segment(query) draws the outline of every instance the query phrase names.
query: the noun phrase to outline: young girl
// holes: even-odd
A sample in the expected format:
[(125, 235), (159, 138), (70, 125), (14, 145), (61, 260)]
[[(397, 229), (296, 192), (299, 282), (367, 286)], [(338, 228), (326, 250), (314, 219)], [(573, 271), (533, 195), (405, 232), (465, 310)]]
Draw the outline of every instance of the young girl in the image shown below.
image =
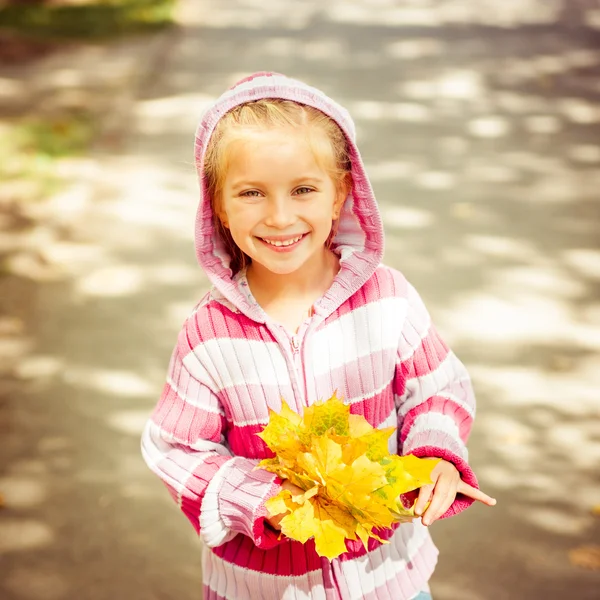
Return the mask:
[[(381, 264), (384, 232), (377, 205), (354, 140), (354, 126), (347, 112), (318, 90), (279, 74), (257, 73), (232, 87), (207, 111), (197, 131), (195, 149), (200, 185), (200, 201), (196, 225), (196, 256), (214, 286), (184, 323), (173, 353), (164, 392), (144, 432), (141, 449), (148, 466), (165, 482), (172, 496), (204, 541), (203, 576), (205, 600), (369, 599), (373, 600), (429, 598), (428, 583), (438, 556), (426, 526), (437, 519), (457, 514), (476, 500), (492, 505), (496, 502), (478, 490), (476, 479), (467, 462), (466, 442), (474, 415), (474, 400), (469, 378), (462, 364), (439, 337), (418, 294), (400, 273)], [(310, 539), (305, 545), (279, 535), (280, 516), (268, 518), (264, 502), (290, 484), (255, 466), (271, 453), (257, 434), (267, 424), (269, 408), (279, 412), (282, 398), (299, 413), (317, 400), (329, 398), (336, 389), (355, 412), (377, 427), (397, 426), (397, 436), (391, 436), (390, 452), (442, 459), (434, 470), (434, 484), (420, 489), (415, 511), (423, 517), (383, 532), (386, 545), (371, 540), (367, 551), (360, 542), (347, 541), (347, 552), (331, 562), (318, 556)]]

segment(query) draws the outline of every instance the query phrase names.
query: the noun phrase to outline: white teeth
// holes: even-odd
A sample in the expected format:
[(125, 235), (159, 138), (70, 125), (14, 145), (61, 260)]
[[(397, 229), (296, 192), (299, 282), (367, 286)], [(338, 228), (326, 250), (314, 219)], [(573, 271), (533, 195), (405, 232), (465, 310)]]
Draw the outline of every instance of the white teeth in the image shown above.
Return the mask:
[(283, 246), (288, 246), (293, 244), (299, 241), (303, 236), (302, 235), (298, 237), (284, 241), (269, 240), (264, 238), (261, 239), (267, 243), (278, 247)]

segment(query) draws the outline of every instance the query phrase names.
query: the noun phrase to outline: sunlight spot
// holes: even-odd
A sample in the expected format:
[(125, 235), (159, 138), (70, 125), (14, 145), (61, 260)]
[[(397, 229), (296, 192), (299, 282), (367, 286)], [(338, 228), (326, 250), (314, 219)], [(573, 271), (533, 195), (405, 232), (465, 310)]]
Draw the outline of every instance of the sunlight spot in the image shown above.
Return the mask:
[(137, 101), (134, 106), (135, 114), (139, 129), (142, 133), (153, 134), (153, 133), (166, 134), (167, 130), (177, 126), (182, 130), (187, 126), (194, 126), (204, 112), (216, 99), (212, 96), (200, 93), (189, 93), (175, 96), (149, 99)]
[(579, 124), (590, 124), (600, 122), (600, 107), (582, 99), (578, 98), (565, 98), (563, 99), (559, 99), (557, 103), (558, 110), (567, 118), (573, 122)]
[(450, 209), (451, 215), (457, 219), (467, 221), (472, 220), (477, 214), (477, 209), (473, 203), (469, 202), (456, 202), (451, 205)]
[[(297, 41), (290, 38), (277, 37), (266, 39), (263, 43), (264, 50), (269, 54), (280, 57), (285, 57), (292, 56), (295, 54), (297, 47)], [(247, 73), (234, 73), (229, 79), (229, 85), (231, 86), (247, 76)]]
[(431, 80), (422, 80), (420, 81), (409, 81), (404, 83), (398, 87), (398, 91), (402, 94), (414, 100), (430, 100), (436, 97), (437, 93), (437, 86), (435, 81)]
[(423, 105), (414, 103), (393, 103), (370, 101), (357, 101), (350, 104), (349, 109), (354, 118), (358, 120), (362, 119), (371, 121), (374, 120), (392, 120), (414, 122), (425, 122), (431, 120), (432, 112), (429, 108)]
[(383, 120), (385, 112), (385, 107), (384, 103), (373, 101), (357, 101), (352, 104), (351, 113), (355, 119), (374, 120)]
[(7, 507), (14, 509), (28, 508), (37, 506), (43, 503), (46, 499), (47, 495), (45, 487), (37, 478), (26, 479), (21, 476), (13, 477), (10, 476), (6, 477), (0, 477), (0, 490), (4, 498)]
[(11, 363), (16, 362), (21, 357), (25, 356), (32, 347), (33, 346), (32, 342), (21, 338), (8, 338), (0, 337), (0, 373), (5, 372), (12, 366)]
[[(597, 412), (599, 376), (583, 372), (575, 374), (551, 373), (535, 368), (515, 366), (496, 366), (470, 363), (469, 370), (474, 380), (494, 389), (495, 398), (505, 406), (508, 411), (510, 407), (535, 407), (552, 408), (564, 414), (586, 418)], [(536, 342), (531, 337), (521, 340), (514, 339), (516, 344), (531, 344)], [(565, 404), (565, 398), (570, 398), (569, 402)]]
[(566, 57), (558, 55), (547, 55), (545, 56), (538, 56), (533, 59), (534, 64), (537, 71), (544, 74), (557, 74), (566, 71), (569, 67)]
[(584, 163), (596, 163), (600, 162), (600, 146), (588, 144), (586, 145), (571, 146), (567, 150), (567, 156), (574, 161)]
[(483, 92), (483, 87), (482, 78), (480, 74), (474, 71), (458, 71), (445, 74), (439, 81), (438, 86), (438, 91), (441, 96), (447, 98), (467, 100), (468, 99), (474, 99), (481, 96)]
[(510, 183), (520, 180), (520, 175), (518, 170), (511, 166), (501, 164), (498, 162), (489, 162), (481, 160), (476, 157), (471, 157), (466, 164), (465, 175), (470, 180), (494, 183)]
[[(561, 335), (561, 330), (555, 325), (569, 322), (567, 307), (562, 303), (550, 298), (539, 297), (531, 298), (503, 298), (494, 291), (489, 293), (481, 292), (471, 294), (451, 311), (453, 315), (446, 320), (451, 323), (452, 331), (462, 338), (490, 342), (517, 341), (521, 342), (545, 341), (552, 340)], [(508, 290), (503, 288), (503, 295)]]
[(502, 69), (498, 70), (496, 75), (503, 84), (515, 87), (529, 81), (538, 79), (539, 76), (532, 61), (519, 58), (509, 58), (508, 60), (504, 60), (501, 65)]
[(162, 182), (153, 181), (150, 173), (144, 174), (140, 172), (139, 177), (132, 178), (130, 182), (123, 180), (121, 202), (112, 205), (105, 209), (111, 218), (116, 218), (122, 226), (127, 223), (135, 224), (134, 232), (138, 232), (138, 236), (148, 245), (152, 245), (156, 242), (154, 233), (147, 230), (151, 228), (165, 230), (188, 241), (190, 222), (195, 211), (195, 202), (191, 201), (189, 192), (183, 191), (166, 190)]
[(473, 14), (472, 6), (464, 2), (448, 2), (446, 3), (439, 3), (439, 7), (438, 9), (442, 15), (442, 19), (444, 23), (454, 23), (463, 24), (472, 22)]
[[(529, 201), (542, 203), (545, 205), (550, 202), (575, 202), (585, 195), (585, 191), (586, 183), (584, 177), (578, 173), (561, 169), (553, 173), (549, 173), (544, 177), (539, 178), (534, 184), (524, 189), (522, 197)], [(591, 190), (591, 194), (595, 193)]]
[(587, 26), (591, 28), (600, 30), (600, 9), (587, 9), (584, 14), (584, 21)]
[(562, 490), (556, 490), (556, 478), (549, 475), (538, 472), (529, 472), (525, 481), (520, 482), (520, 487), (524, 487), (530, 490), (536, 490), (541, 491), (546, 495), (554, 491), (559, 498), (562, 494)]
[(22, 379), (35, 379), (52, 377), (58, 374), (64, 366), (64, 362), (61, 358), (45, 355), (28, 355), (19, 362), (14, 370), (16, 376)]
[(419, 123), (430, 121), (432, 118), (432, 113), (431, 109), (424, 105), (413, 103), (397, 103), (392, 105), (389, 113), (392, 118), (396, 120)]
[(562, 255), (569, 266), (577, 271), (582, 275), (596, 280), (600, 280), (600, 250), (592, 249), (573, 249), (569, 250), (563, 251)]
[(580, 517), (559, 510), (536, 505), (535, 510), (524, 511), (519, 507), (519, 514), (535, 525), (545, 530), (556, 534), (568, 536), (573, 535), (581, 535), (589, 526), (592, 518)]
[(432, 213), (419, 209), (394, 205), (381, 205), (381, 211), (384, 224), (401, 229), (421, 229), (430, 226), (433, 222), (433, 217)]
[(442, 191), (452, 189), (456, 184), (456, 176), (452, 173), (440, 171), (430, 171), (419, 173), (415, 178), (415, 183), (419, 186), (431, 190), (438, 190)]
[(152, 396), (156, 391), (155, 386), (151, 384), (134, 372), (124, 371), (114, 371), (99, 369), (76, 367), (69, 367), (66, 371), (64, 378), (66, 382), (72, 385), (79, 385), (86, 388), (91, 388), (110, 395), (116, 395), (126, 397), (141, 397)]
[(12, 568), (5, 581), (5, 586), (15, 594), (15, 598), (22, 598), (25, 600), (64, 600), (71, 589), (70, 586), (56, 570), (51, 570), (44, 568), (40, 568), (39, 563), (34, 566), (16, 567)]
[(54, 535), (51, 529), (45, 524), (41, 522), (32, 520), (20, 520), (12, 518), (3, 518), (0, 522), (0, 553), (4, 553), (16, 551), (26, 551), (48, 546), (54, 540)]
[(20, 318), (13, 316), (0, 316), (0, 335), (4, 336), (7, 335), (17, 335), (22, 334), (25, 330), (25, 325), (24, 321)]
[(110, 267), (102, 268), (92, 272), (78, 280), (75, 285), (77, 291), (85, 296), (102, 297), (118, 297), (131, 295), (140, 291), (143, 285), (144, 281), (140, 268), (136, 266), (118, 265)]
[(556, 117), (548, 115), (535, 115), (524, 118), (526, 119), (524, 120), (526, 129), (532, 133), (549, 135), (550, 134), (554, 134), (558, 132), (562, 129), (562, 122)]
[(505, 286), (510, 289), (532, 290), (544, 295), (548, 295), (554, 298), (578, 298), (584, 296), (586, 291), (586, 284), (578, 279), (574, 278), (572, 274), (553, 266), (539, 266), (530, 265), (511, 267), (499, 270), (495, 273), (495, 283), (501, 287)]
[(29, 251), (25, 250), (11, 255), (5, 260), (5, 267), (9, 272), (26, 279), (38, 282), (54, 282), (64, 280), (67, 275), (66, 271), (58, 266), (50, 263), (43, 258), (43, 253), (39, 251)]
[(544, 99), (540, 97), (506, 91), (495, 94), (495, 101), (498, 107), (511, 113), (521, 114), (525, 114), (544, 111), (547, 107), (548, 102)]
[(410, 60), (419, 58), (437, 56), (443, 53), (444, 49), (444, 45), (440, 40), (433, 38), (419, 38), (415, 39), (408, 39), (391, 43), (387, 45), (384, 52), (395, 58)]
[(565, 57), (571, 68), (586, 68), (594, 66), (600, 63), (600, 50), (580, 48), (572, 50), (566, 53)]
[(468, 251), (464, 249), (450, 247), (444, 251), (443, 262), (454, 267), (459, 267), (463, 268), (468, 267), (474, 267), (482, 264), (483, 258), (481, 254)]
[(508, 258), (517, 260), (522, 259), (532, 260), (539, 255), (533, 243), (525, 240), (499, 236), (471, 234), (464, 237), (464, 243), (466, 247), (476, 252), (489, 256)]
[(468, 124), (467, 127), (470, 134), (476, 137), (489, 138), (496, 138), (504, 136), (509, 132), (510, 128), (508, 121), (504, 118), (499, 116), (491, 116), (489, 117), (484, 117), (471, 120)]
[(444, 98), (458, 100), (473, 100), (483, 95), (483, 84), (480, 75), (473, 71), (456, 71), (444, 74), (438, 80), (432, 79), (409, 81), (398, 86), (398, 91), (413, 99), (428, 100), (435, 98)]
[(483, 465), (479, 467), (477, 471), (479, 480), (499, 490), (505, 490), (512, 489), (518, 486), (513, 469), (507, 466), (496, 463), (496, 464)]
[(351, 4), (344, 0), (333, 0), (325, 5), (325, 17), (333, 22), (346, 23), (355, 23), (360, 25), (373, 24), (388, 26), (401, 26), (405, 27), (416, 26), (424, 26), (431, 27), (440, 25), (440, 15), (438, 11), (427, 8), (386, 6), (380, 4), (374, 11), (372, 5), (367, 2), (363, 5)]
[(416, 163), (414, 163), (403, 161), (387, 161), (385, 162), (381, 162), (374, 165), (366, 165), (366, 169), (368, 173), (369, 177), (372, 181), (381, 180), (386, 180), (405, 179), (420, 168)]
[(148, 421), (149, 415), (147, 410), (142, 410), (138, 411), (132, 410), (127, 411), (122, 411), (111, 414), (107, 420), (110, 425), (117, 430), (123, 433), (137, 436), (141, 434), (146, 423)]
[(579, 424), (558, 423), (547, 432), (547, 438), (552, 447), (564, 450), (568, 452), (573, 448), (582, 449), (583, 456), (588, 460), (590, 465), (598, 464), (600, 460), (600, 442), (593, 442), (590, 438), (589, 432)]
[[(320, 61), (327, 60), (336, 64), (342, 62), (343, 58), (348, 56), (349, 53), (342, 43), (336, 40), (323, 39), (325, 40), (312, 40), (300, 45), (300, 51), (305, 60), (312, 61)], [(298, 46), (295, 47), (298, 51)]]
[(190, 265), (182, 263), (160, 264), (150, 268), (147, 275), (149, 280), (160, 285), (183, 285), (193, 283), (200, 279), (202, 273), (196, 265)]
[(99, 246), (95, 246), (86, 244), (66, 242), (53, 242), (46, 245), (43, 249), (43, 253), (46, 259), (50, 262), (61, 267), (68, 267), (71, 272), (75, 269), (80, 270), (87, 267), (92, 263), (98, 263), (106, 259), (106, 249)]
[(54, 69), (50, 72), (46, 70), (46, 81), (51, 85), (58, 88), (77, 87), (81, 86), (83, 77), (81, 72), (77, 69), (73, 68), (72, 69), (66, 68), (58, 69)]

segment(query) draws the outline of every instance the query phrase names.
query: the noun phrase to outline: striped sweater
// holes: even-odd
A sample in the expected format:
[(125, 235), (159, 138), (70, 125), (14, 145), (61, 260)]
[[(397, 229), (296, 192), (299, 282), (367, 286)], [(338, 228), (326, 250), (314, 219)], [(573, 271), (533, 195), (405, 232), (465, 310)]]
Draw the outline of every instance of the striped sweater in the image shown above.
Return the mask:
[[(150, 468), (159, 476), (204, 542), (203, 579), (205, 600), (250, 600), (258, 595), (263, 599), (409, 600), (428, 584), (438, 554), (427, 529), (417, 520), (383, 532), (386, 545), (371, 539), (366, 550), (360, 541), (347, 541), (347, 552), (331, 562), (318, 556), (311, 539), (305, 545), (278, 535), (266, 522), (265, 501), (279, 492), (279, 481), (273, 474), (255, 468), (260, 459), (273, 455), (257, 435), (267, 423), (269, 409), (280, 410), (282, 397), (298, 412), (338, 390), (352, 410), (377, 427), (397, 426), (397, 435), (390, 438), (390, 451), (425, 457), (440, 457), (455, 464), (465, 482), (477, 486), (476, 478), (468, 465), (466, 443), (474, 415), (474, 398), (466, 369), (439, 336), (417, 292), (399, 272), (382, 265), (383, 231), (380, 215), (354, 139), (354, 127), (346, 111), (317, 90), (278, 74), (255, 74), (225, 93), (206, 113), (196, 133), (196, 151), (201, 197), (196, 224), (196, 246), (199, 261), (214, 285), (183, 325), (173, 353), (163, 394), (145, 428), (142, 440), (142, 453)], [(253, 298), (243, 272), (232, 275), (228, 256), (213, 227), (213, 217), (202, 174), (205, 147), (220, 116), (237, 104), (264, 97), (285, 98), (317, 107), (335, 120), (346, 134), (351, 154), (353, 187), (345, 203), (333, 247), (340, 257), (340, 270), (329, 290), (314, 304), (312, 314), (294, 335), (269, 318)], [(444, 517), (457, 514), (472, 502), (459, 495)]]

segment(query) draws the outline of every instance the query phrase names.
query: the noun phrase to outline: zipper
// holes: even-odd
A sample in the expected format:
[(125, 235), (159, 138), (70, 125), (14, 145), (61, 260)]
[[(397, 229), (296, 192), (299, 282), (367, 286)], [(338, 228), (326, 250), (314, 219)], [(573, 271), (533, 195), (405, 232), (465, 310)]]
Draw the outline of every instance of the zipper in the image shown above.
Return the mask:
[(299, 353), (300, 347), (300, 343), (298, 339), (297, 335), (293, 335), (291, 338), (290, 342), (293, 356), (295, 357)]
[(301, 340), (299, 335), (295, 334), (289, 337), (292, 357), (292, 364), (296, 378), (297, 384), (302, 397), (301, 399), (303, 406), (307, 406), (308, 402), (305, 378), (304, 367), (302, 363), (301, 348)]
[[(309, 405), (306, 367), (303, 363), (302, 358), (302, 352), (305, 339), (315, 327), (314, 320), (309, 323), (303, 324), (299, 330), (299, 333), (291, 334), (283, 327), (279, 325), (275, 325), (273, 332), (276, 330), (279, 335), (276, 335), (286, 356), (294, 382), (293, 387), (298, 391), (300, 404), (305, 408)], [(283, 344), (284, 338), (287, 343)]]
[(303, 398), (305, 408), (309, 405), (308, 397), (307, 376), (307, 365), (303, 363), (302, 356), (302, 352), (305, 340), (313, 328), (314, 324), (314, 319), (309, 322), (302, 325), (299, 331), (299, 334), (292, 335), (290, 341), (294, 366), (298, 379), (298, 383), (302, 388)]

